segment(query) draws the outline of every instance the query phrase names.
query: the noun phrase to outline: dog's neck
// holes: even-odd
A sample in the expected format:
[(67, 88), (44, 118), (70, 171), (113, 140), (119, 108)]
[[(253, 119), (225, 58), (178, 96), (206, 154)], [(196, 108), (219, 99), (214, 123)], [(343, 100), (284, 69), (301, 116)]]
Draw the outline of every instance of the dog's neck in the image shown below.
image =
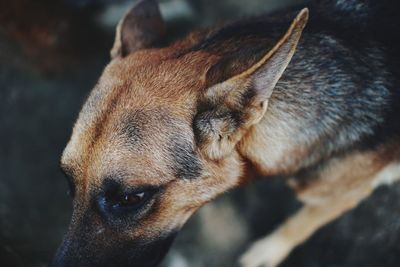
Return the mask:
[[(266, 176), (291, 176), (304, 169), (312, 166), (321, 161), (330, 151), (330, 145), (321, 134), (321, 132), (310, 127), (310, 122), (309, 118), (318, 110), (319, 106), (309, 107), (301, 103), (301, 99), (307, 97), (302, 95), (302, 91), (313, 90), (311, 82), (300, 75), (293, 75), (293, 70), (297, 67), (292, 65), (288, 70), (288, 74), (283, 76), (277, 85), (269, 101), (265, 114), (259, 123), (252, 126), (243, 137), (237, 147), (240, 154), (254, 165), (259, 174)], [(323, 147), (318, 143), (325, 142)]]

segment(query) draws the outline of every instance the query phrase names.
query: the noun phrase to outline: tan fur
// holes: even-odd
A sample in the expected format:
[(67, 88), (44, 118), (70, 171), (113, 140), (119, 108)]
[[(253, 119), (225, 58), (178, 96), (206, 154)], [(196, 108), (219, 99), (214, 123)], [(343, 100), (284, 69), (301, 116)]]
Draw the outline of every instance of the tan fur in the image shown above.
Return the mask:
[[(276, 129), (277, 124), (267, 103), (273, 100), (272, 91), (291, 59), (308, 18), (308, 9), (300, 12), (284, 35), (270, 51), (248, 69), (226, 80), (210, 86), (209, 72), (223, 56), (202, 50), (190, 51), (177, 56), (177, 52), (188, 48), (207, 32), (194, 33), (184, 40), (165, 48), (143, 48), (125, 55), (120, 51), (124, 41), (120, 32), (130, 30), (123, 21), (119, 24), (111, 63), (107, 66), (84, 106), (75, 125), (71, 139), (63, 153), (61, 164), (64, 170), (72, 176), (77, 188), (72, 223), (68, 237), (76, 235), (75, 231), (92, 209), (93, 194), (101, 192), (104, 180), (109, 179), (122, 183), (128, 189), (143, 186), (163, 186), (163, 193), (152, 199), (148, 210), (142, 212), (139, 222), (133, 227), (122, 229), (126, 235), (122, 239), (141, 240), (155, 240), (172, 231), (180, 229), (194, 211), (220, 194), (234, 187), (247, 182), (257, 175), (293, 174), (309, 161), (315, 160), (306, 157), (316, 144), (301, 144), (293, 142), (292, 128), (301, 127), (297, 122), (288, 120), (279, 126), (287, 128), (286, 135), (278, 135)], [(398, 169), (399, 155), (393, 147), (399, 147), (395, 140), (390, 146), (383, 146), (373, 151), (357, 151), (331, 159), (319, 169), (304, 183), (290, 183), (305, 206), (271, 235), (255, 244), (242, 258), (242, 265), (248, 267), (257, 267), (261, 264), (276, 266), (286, 257), (295, 246), (303, 242), (317, 229), (352, 208), (369, 195), (377, 184), (385, 183), (380, 172), (394, 174)], [(172, 140), (178, 140), (178, 146), (188, 144), (197, 158), (201, 169), (195, 179), (178, 178), (172, 167), (177, 161), (170, 152)], [(211, 125), (202, 137), (195, 136), (194, 127), (202, 106), (220, 115), (227, 111), (240, 111), (240, 117), (234, 127), (228, 118), (205, 117), (203, 123)], [(93, 243), (107, 228), (98, 215), (92, 215), (93, 227), (98, 227), (98, 234), (93, 237)], [(145, 33), (127, 35), (138, 38)], [(126, 131), (133, 132), (131, 137)]]
[[(71, 139), (64, 152), (61, 163), (64, 169), (72, 175), (76, 181), (78, 193), (77, 199), (83, 208), (87, 208), (82, 203), (89, 201), (88, 196), (91, 188), (100, 186), (103, 179), (123, 172), (132, 178), (127, 181), (130, 186), (149, 185), (167, 185), (166, 190), (155, 214), (141, 222), (141, 226), (132, 230), (132, 237), (150, 238), (158, 236), (163, 232), (176, 228), (180, 228), (194, 211), (219, 194), (237, 185), (241, 180), (244, 165), (239, 155), (235, 153), (225, 160), (216, 162), (203, 158), (205, 168), (201, 177), (192, 182), (178, 179), (167, 168), (170, 159), (163, 152), (167, 136), (162, 133), (173, 132), (175, 127), (180, 129), (182, 135), (193, 143), (193, 134), (191, 128), (191, 115), (195, 109), (196, 99), (201, 91), (204, 81), (198, 74), (207, 70), (210, 59), (208, 55), (199, 53), (189, 55), (179, 60), (174, 59), (161, 61), (167, 51), (144, 50), (122, 59), (117, 58), (105, 69), (99, 83), (92, 92), (75, 125)], [(144, 148), (127, 147), (118, 134), (122, 120), (125, 116), (138, 110), (146, 112), (146, 121), (140, 121), (142, 129), (145, 133), (145, 139), (139, 141)], [(173, 121), (162, 122), (161, 118), (172, 117)], [(161, 89), (165, 84), (169, 85), (173, 90)], [(152, 73), (164, 73), (164, 75), (148, 76)], [(192, 77), (199, 77), (198, 81)]]
[(226, 131), (222, 125), (221, 130), (218, 135), (210, 139), (201, 146), (205, 153), (211, 159), (220, 159), (229, 154), (239, 142), (250, 127), (258, 123), (263, 117), (267, 109), (269, 97), (271, 96), (274, 87), (289, 63), (294, 53), (302, 32), (308, 20), (308, 9), (303, 9), (293, 21), (285, 35), (279, 41), (263, 58), (247, 70), (221, 83), (216, 84), (207, 90), (204, 98), (211, 102), (223, 98), (223, 102), (227, 109), (235, 109), (239, 108), (240, 98), (248, 90), (250, 86), (254, 86), (257, 92), (257, 96), (249, 103), (240, 109), (244, 114), (243, 125), (233, 133)]
[[(324, 169), (316, 174), (311, 183), (301, 188), (293, 184), (292, 185), (297, 191), (299, 199), (303, 201), (304, 205), (296, 214), (292, 216), (276, 230), (265, 238), (258, 241), (241, 257), (241, 262), (243, 266), (250, 267), (256, 267), (262, 265), (273, 267), (278, 265), (288, 256), (292, 249), (306, 240), (316, 231), (324, 225), (335, 219), (350, 209), (354, 208), (364, 199), (370, 195), (376, 186), (374, 186), (376, 180), (381, 178), (383, 173), (387, 178), (387, 167), (390, 171), (399, 169), (400, 163), (393, 153), (393, 146), (385, 146), (373, 152), (356, 152), (341, 158), (332, 159)], [(398, 171), (393, 177), (400, 179), (400, 174)], [(397, 161), (395, 168), (391, 165), (393, 161)]]

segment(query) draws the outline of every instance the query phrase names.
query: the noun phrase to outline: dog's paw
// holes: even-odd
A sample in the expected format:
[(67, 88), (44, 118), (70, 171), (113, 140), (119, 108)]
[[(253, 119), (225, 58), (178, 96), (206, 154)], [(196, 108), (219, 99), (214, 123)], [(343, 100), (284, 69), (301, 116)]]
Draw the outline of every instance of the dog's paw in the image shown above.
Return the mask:
[(290, 252), (291, 248), (290, 244), (278, 235), (276, 236), (272, 235), (258, 241), (251, 246), (249, 250), (244, 253), (239, 260), (241, 267), (275, 267), (279, 265), (287, 256)]

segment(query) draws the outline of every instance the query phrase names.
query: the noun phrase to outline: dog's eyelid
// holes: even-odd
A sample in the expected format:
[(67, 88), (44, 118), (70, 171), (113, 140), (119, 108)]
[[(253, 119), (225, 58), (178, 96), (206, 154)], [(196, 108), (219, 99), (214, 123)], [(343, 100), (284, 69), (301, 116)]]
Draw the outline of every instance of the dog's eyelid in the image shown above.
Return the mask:
[(130, 187), (129, 186), (122, 191), (126, 194), (133, 194), (150, 193), (155, 193), (161, 191), (164, 187), (165, 186), (153, 185), (142, 185), (138, 186)]
[(105, 193), (129, 194), (138, 194), (144, 192), (155, 192), (159, 191), (164, 187), (163, 185), (145, 184), (130, 184), (123, 180), (123, 178), (117, 180), (114, 176), (114, 178), (108, 178), (104, 179), (103, 183), (102, 190)]
[(162, 193), (164, 190), (164, 186), (146, 185), (140, 185), (142, 186), (137, 186), (129, 188), (125, 188), (120, 191), (120, 196), (124, 197), (125, 196), (133, 195), (137, 196), (141, 196), (144, 198), (142, 199), (147, 199), (151, 198), (156, 195)]
[(132, 192), (136, 192), (138, 193), (141, 191), (139, 190), (145, 191), (156, 194), (157, 193), (163, 193), (169, 185), (177, 181), (179, 179), (173, 179), (165, 183), (154, 185), (149, 184), (147, 185), (141, 185), (133, 186), (131, 187), (132, 191)]

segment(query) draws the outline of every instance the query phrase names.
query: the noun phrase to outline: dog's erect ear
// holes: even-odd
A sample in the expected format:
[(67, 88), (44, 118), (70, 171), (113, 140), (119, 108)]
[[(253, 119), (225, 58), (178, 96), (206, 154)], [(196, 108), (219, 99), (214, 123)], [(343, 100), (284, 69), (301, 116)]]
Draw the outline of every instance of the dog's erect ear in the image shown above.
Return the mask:
[(245, 71), (222, 82), (216, 84), (208, 88), (200, 105), (199, 110), (194, 120), (194, 130), (196, 134), (197, 142), (200, 147), (210, 159), (218, 160), (231, 153), (246, 131), (253, 125), (259, 122), (265, 113), (268, 103), (270, 97), (276, 84), (282, 75), (289, 63), (294, 53), (302, 32), (308, 20), (308, 9), (303, 9), (293, 21), (286, 33), (270, 51), (260, 60)]
[(117, 26), (115, 40), (111, 53), (112, 58), (119, 56), (123, 57), (140, 49), (151, 46), (163, 36), (165, 32), (165, 25), (160, 12), (158, 4), (156, 0), (139, 0), (135, 5), (120, 21)]

